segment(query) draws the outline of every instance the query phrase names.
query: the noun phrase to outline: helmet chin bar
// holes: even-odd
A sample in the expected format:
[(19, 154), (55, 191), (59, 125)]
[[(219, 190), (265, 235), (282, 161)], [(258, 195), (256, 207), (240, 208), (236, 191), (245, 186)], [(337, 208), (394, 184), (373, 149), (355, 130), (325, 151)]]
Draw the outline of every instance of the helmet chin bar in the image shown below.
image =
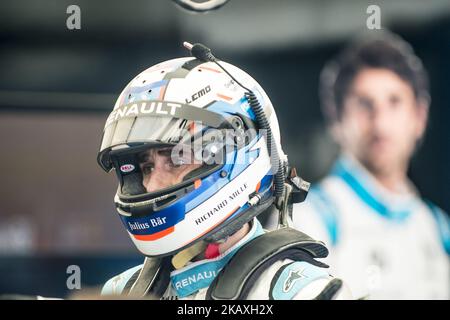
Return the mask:
[(131, 216), (137, 217), (150, 215), (155, 212), (161, 210), (191, 191), (194, 190), (194, 181), (187, 181), (181, 185), (142, 195), (136, 196), (129, 196), (123, 195), (120, 191), (120, 186), (119, 186), (114, 200), (117, 207), (126, 212)]
[(191, 176), (180, 184), (149, 193), (144, 188), (144, 193), (137, 195), (127, 195), (122, 193), (120, 183), (119, 185), (114, 200), (120, 214), (128, 216), (134, 216), (136, 217), (150, 215), (155, 212), (163, 209), (188, 193), (194, 190), (194, 182), (205, 177), (222, 168), (222, 164), (209, 166), (200, 174)]
[(157, 196), (153, 196), (152, 194), (148, 194), (147, 200), (136, 201), (132, 202), (123, 202), (120, 193), (120, 186), (115, 196), (114, 201), (119, 214), (127, 216), (131, 216), (136, 217), (152, 215), (153, 213), (162, 209), (166, 207), (175, 201), (180, 197), (194, 189), (193, 183), (189, 185), (178, 189), (171, 193), (168, 193)]
[(242, 214), (236, 218), (220, 225), (210, 233), (212, 234), (209, 237), (205, 238), (205, 241), (210, 242), (219, 242), (224, 239), (225, 239), (241, 229), (245, 224), (249, 222), (255, 217), (269, 208), (274, 202), (274, 197), (271, 196), (262, 201), (260, 201), (258, 205), (252, 206), (248, 209)]

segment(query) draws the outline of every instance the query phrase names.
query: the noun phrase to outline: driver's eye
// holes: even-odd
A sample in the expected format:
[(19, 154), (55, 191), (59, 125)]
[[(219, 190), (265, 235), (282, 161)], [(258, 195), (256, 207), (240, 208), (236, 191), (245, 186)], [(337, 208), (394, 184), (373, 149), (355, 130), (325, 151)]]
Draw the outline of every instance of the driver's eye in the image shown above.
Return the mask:
[(169, 161), (169, 165), (174, 168), (178, 168), (185, 164), (185, 163), (183, 159), (179, 159), (176, 161)]
[(172, 153), (171, 155), (172, 150), (170, 149), (165, 149), (158, 151), (158, 155), (162, 157), (166, 166), (169, 168), (178, 168), (183, 165), (185, 164), (185, 163), (184, 159), (180, 158), (174, 159), (171, 157)]
[(148, 175), (151, 174), (154, 169), (154, 165), (150, 163), (149, 163), (142, 165), (142, 171), (144, 175)]

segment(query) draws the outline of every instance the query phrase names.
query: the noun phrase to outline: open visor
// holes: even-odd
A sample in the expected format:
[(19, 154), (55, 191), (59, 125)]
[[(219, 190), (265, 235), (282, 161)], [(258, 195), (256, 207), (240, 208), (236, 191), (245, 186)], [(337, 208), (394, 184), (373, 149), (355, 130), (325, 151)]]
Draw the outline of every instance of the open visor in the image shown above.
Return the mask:
[(154, 100), (156, 101), (140, 101), (121, 106), (112, 111), (107, 120), (104, 130), (100, 151), (98, 157), (98, 161), (104, 170), (110, 171), (113, 166), (109, 154), (110, 151), (122, 147), (130, 147), (142, 144), (166, 144), (173, 145), (181, 143), (185, 144), (189, 144), (206, 128), (227, 128), (231, 123), (223, 116), (215, 112), (185, 104), (179, 103)]
[[(132, 201), (144, 195), (152, 195), (152, 199), (160, 194), (166, 194), (192, 183), (216, 170), (223, 165), (223, 161), (217, 157), (217, 162), (207, 163), (201, 159), (201, 155), (195, 155), (193, 149), (189, 148), (185, 145), (178, 144), (174, 146), (168, 145), (162, 145), (147, 144), (118, 150), (110, 152), (110, 158), (115, 169), (119, 180), (119, 193), (122, 198), (127, 198)], [(219, 157), (224, 157), (221, 153)]]

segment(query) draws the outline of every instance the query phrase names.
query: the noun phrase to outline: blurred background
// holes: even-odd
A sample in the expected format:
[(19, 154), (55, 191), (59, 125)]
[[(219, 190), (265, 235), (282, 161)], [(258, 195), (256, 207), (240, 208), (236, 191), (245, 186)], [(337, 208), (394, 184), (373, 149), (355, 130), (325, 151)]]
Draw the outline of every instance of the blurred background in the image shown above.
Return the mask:
[[(410, 177), (424, 196), (450, 213), (450, 136), (449, 132), (450, 120), (450, 3), (446, 0), (423, 1), (419, 0), (368, 1), (362, 0), (232, 0), (219, 10), (203, 14), (192, 14), (166, 0), (94, 1), (84, 0), (1, 0), (0, 5), (0, 177), (0, 293), (38, 294), (61, 297), (68, 295), (66, 268), (70, 265), (81, 266), (82, 287), (98, 286), (112, 276), (138, 263), (142, 260), (122, 226), (113, 205), (116, 182), (113, 174), (107, 175), (97, 165), (96, 158), (104, 122), (120, 92), (135, 75), (150, 66), (164, 60), (188, 55), (181, 42), (202, 42), (212, 48), (217, 56), (240, 67), (256, 78), (270, 96), (278, 114), (284, 148), (305, 179), (315, 182), (326, 173), (337, 154), (337, 148), (326, 131), (319, 107), (317, 91), (319, 73), (324, 63), (350, 39), (360, 32), (367, 31), (368, 5), (375, 4), (381, 8), (381, 27), (391, 29), (411, 43), (430, 74), (432, 103), (428, 130), (425, 141), (412, 163)], [(81, 30), (67, 30), (67, 6), (77, 4), (81, 10)]]

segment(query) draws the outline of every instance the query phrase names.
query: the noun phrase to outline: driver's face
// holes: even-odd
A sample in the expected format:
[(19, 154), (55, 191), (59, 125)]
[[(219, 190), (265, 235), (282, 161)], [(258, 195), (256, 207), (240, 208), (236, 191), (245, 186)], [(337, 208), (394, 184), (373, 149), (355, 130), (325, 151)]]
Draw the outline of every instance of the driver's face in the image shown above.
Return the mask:
[(176, 163), (172, 162), (171, 153), (172, 148), (168, 147), (162, 148), (152, 148), (144, 152), (140, 156), (140, 165), (143, 175), (143, 185), (148, 192), (154, 192), (174, 185), (180, 183), (187, 174), (195, 169), (199, 168), (202, 164), (194, 163), (190, 163), (190, 161)]

